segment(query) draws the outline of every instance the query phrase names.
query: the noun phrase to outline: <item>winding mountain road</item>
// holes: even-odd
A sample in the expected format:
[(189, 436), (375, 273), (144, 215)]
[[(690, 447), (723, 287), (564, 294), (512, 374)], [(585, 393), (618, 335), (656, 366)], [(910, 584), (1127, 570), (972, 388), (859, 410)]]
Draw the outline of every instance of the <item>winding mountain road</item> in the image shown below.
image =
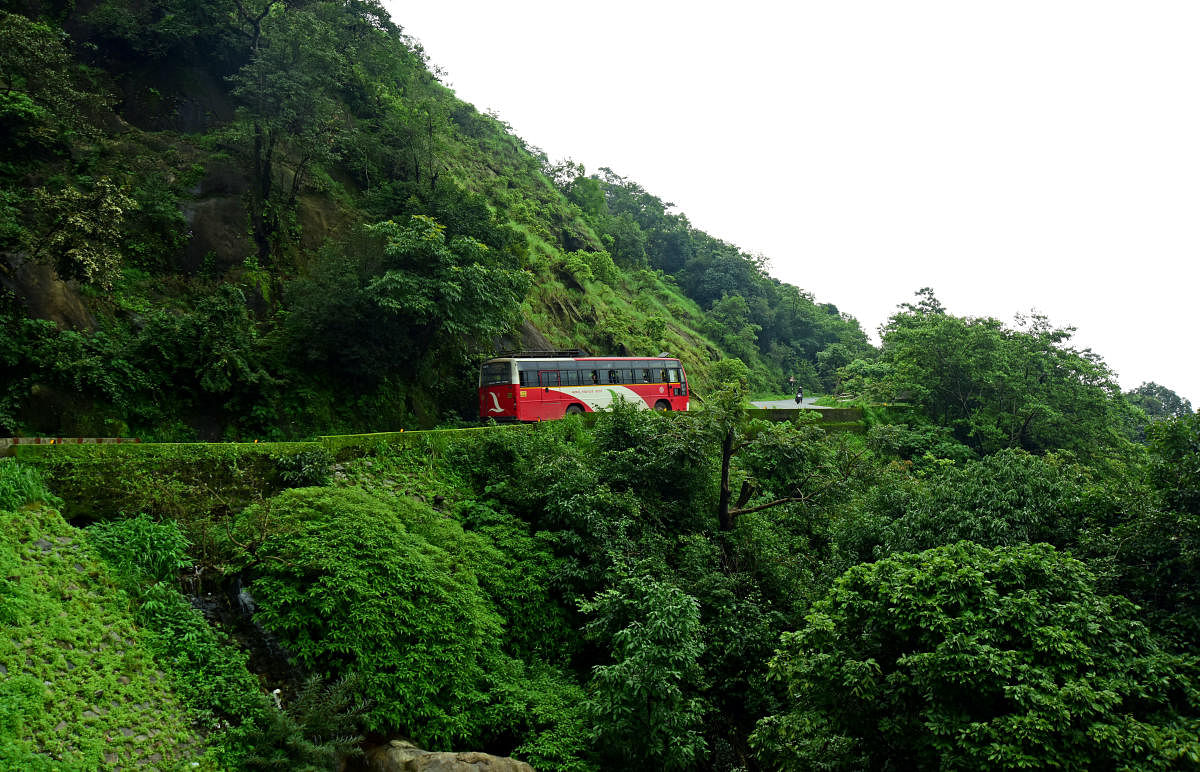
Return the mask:
[[(759, 408), (782, 409), (800, 409), (796, 404), (794, 398), (789, 399), (766, 401), (751, 401), (751, 405)], [(830, 408), (814, 405), (816, 397), (805, 397), (803, 400), (803, 409), (810, 409), (821, 410)]]

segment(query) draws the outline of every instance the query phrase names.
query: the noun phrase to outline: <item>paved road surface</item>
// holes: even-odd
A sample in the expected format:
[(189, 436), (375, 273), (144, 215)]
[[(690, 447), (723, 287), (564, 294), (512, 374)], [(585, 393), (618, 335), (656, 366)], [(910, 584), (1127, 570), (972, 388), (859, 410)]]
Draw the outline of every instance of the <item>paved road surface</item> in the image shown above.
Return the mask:
[[(763, 408), (790, 409), (798, 408), (793, 397), (789, 399), (769, 401), (752, 401), (751, 404), (756, 407)], [(816, 397), (806, 397), (802, 400), (804, 409), (827, 409), (814, 404)]]

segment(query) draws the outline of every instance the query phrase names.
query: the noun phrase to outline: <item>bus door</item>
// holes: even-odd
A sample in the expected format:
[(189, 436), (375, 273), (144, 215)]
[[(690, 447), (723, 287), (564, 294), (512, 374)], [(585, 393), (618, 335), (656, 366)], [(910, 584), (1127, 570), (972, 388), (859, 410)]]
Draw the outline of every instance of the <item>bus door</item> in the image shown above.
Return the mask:
[(561, 383), (560, 370), (539, 370), (537, 374), (538, 383), (537, 398), (541, 405), (539, 411), (539, 417), (547, 419), (555, 419), (563, 417), (567, 395), (560, 390)]
[(673, 363), (666, 370), (669, 392), (675, 410), (686, 410), (688, 402), (686, 398), (688, 393), (688, 386), (684, 377), (682, 367), (677, 363)]

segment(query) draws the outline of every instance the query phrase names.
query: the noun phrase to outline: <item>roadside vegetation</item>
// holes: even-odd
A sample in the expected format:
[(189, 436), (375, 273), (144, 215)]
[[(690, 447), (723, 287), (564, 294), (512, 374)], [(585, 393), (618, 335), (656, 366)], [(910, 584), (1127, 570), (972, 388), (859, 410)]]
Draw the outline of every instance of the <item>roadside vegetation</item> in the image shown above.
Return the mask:
[[(902, 757), (919, 766), (1019, 768), (1047, 758), (1087, 767), (1123, 758), (1141, 768), (1176, 768), (1200, 761), (1196, 647), (1200, 620), (1195, 594), (1200, 513), (1195, 506), (1196, 415), (1167, 419), (1151, 427), (1147, 445), (1125, 442), (1100, 461), (1068, 450), (975, 452), (915, 412), (908, 423), (875, 423), (866, 434), (824, 431), (819, 422), (766, 423), (741, 406), (745, 385), (732, 381), (701, 412), (662, 414), (628, 408), (529, 427), (413, 433), (346, 444), (334, 452), (248, 444), (243, 461), (231, 450), (200, 474), (185, 454), (145, 448), (44, 448), (0, 464), (15, 488), (47, 475), (46, 505), (83, 515), (94, 493), (87, 481), (107, 463), (124, 471), (107, 483), (111, 500), (142, 508), (140, 516), (96, 508), (97, 522), (81, 530), (24, 517), (30, 540), (60, 534), (89, 545), (132, 606), (127, 636), (138, 636), (180, 705), (181, 727), (216, 725), (187, 751), (223, 768), (254, 768), (265, 758), (325, 768), (369, 736), (402, 736), (434, 749), (474, 749), (523, 758), (539, 769), (676, 768), (882, 768)], [(187, 602), (207, 595), (226, 611), (204, 617)], [(187, 515), (158, 507), (193, 489)], [(250, 638), (270, 641), (276, 666), (268, 667)], [(326, 696), (323, 709), (297, 713), (315, 691)], [(266, 695), (275, 688), (282, 696), (282, 711)]]

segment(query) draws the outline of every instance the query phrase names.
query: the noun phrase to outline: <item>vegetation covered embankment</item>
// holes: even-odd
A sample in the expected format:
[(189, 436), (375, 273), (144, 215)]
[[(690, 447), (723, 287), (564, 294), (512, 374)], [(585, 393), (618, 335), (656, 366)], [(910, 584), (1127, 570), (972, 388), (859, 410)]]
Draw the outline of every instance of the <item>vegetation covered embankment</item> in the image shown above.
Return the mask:
[[(1196, 762), (1198, 718), (1196, 643), (1197, 520), (1188, 468), (1195, 463), (1195, 416), (1158, 423), (1145, 450), (1131, 444), (1099, 464), (1063, 450), (1036, 456), (1015, 448), (982, 455), (936, 443), (916, 453), (903, 445), (925, 435), (921, 426), (875, 426), (865, 435), (823, 432), (811, 419), (779, 424), (752, 420), (734, 389), (697, 414), (657, 414), (626, 409), (597, 416), (591, 428), (578, 419), (487, 431), (406, 433), (401, 442), (355, 441), (333, 454), (298, 445), (285, 454), (243, 446), (210, 459), (129, 448), (56, 448), (6, 465), (6, 469), (40, 468), (69, 511), (84, 513), (108, 464), (110, 505), (83, 533), (106, 558), (119, 540), (131, 554), (162, 555), (162, 544), (178, 545), (163, 574), (141, 574), (142, 600), (170, 589), (181, 605), (188, 581), (206, 589), (212, 640), (236, 654), (159, 666), (195, 709), (230, 723), (204, 736), (206, 757), (250, 769), (261, 759), (332, 758), (361, 744), (331, 744), (331, 738), (403, 736), (432, 749), (474, 749), (526, 759), (538, 769), (669, 768), (879, 768), (899, 757), (914, 763), (1013, 768), (1047, 757), (1069, 764), (1174, 768)], [(257, 673), (262, 686), (224, 674), (218, 694), (188, 693), (186, 683), (213, 682), (211, 662), (238, 662), (239, 673)], [(326, 711), (297, 712), (308, 678), (335, 697)], [(284, 703), (226, 717), (238, 699), (253, 703), (277, 687)], [(1015, 743), (1012, 726), (1036, 726)]]

